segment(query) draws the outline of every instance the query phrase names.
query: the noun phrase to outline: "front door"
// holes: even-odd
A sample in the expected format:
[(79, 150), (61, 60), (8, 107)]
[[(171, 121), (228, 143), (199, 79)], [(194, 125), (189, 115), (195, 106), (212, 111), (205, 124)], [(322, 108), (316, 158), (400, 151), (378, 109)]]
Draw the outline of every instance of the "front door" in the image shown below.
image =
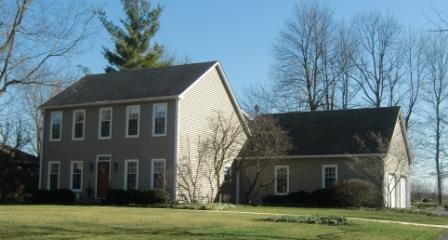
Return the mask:
[(108, 161), (99, 161), (97, 167), (97, 198), (105, 198), (107, 194), (107, 190), (108, 190), (110, 175), (109, 177), (110, 171), (110, 162)]

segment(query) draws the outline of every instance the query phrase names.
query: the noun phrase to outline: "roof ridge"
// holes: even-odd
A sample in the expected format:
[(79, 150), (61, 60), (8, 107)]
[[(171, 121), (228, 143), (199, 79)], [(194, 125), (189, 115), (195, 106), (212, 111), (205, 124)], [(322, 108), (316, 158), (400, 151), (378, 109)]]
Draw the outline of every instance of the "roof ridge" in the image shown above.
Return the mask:
[(397, 106), (379, 107), (380, 108), (373, 107), (361, 108), (341, 109), (330, 110), (312, 111), (297, 111), (283, 112), (264, 114), (265, 115), (274, 115), (293, 114), (302, 114), (321, 113), (340, 112), (350, 112), (366, 110), (377, 110), (396, 109), (401, 109), (401, 106), (395, 105)]

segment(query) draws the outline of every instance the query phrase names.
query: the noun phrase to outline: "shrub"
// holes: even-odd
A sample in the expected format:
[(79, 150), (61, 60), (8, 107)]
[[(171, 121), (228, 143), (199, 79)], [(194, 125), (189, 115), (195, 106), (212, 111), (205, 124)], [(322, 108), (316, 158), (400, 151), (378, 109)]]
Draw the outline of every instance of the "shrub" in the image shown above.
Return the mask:
[(377, 194), (375, 190), (375, 186), (371, 183), (363, 180), (357, 179), (348, 179), (350, 180), (341, 181), (337, 183), (334, 187), (334, 195), (337, 206), (344, 207), (371, 207), (376, 205), (376, 196)]
[(333, 187), (329, 187), (329, 188), (318, 189), (310, 193), (309, 199), (309, 203), (311, 206), (326, 207), (332, 207), (336, 205), (335, 196), (335, 192)]
[(305, 205), (308, 203), (309, 199), (309, 195), (307, 192), (303, 191), (300, 191), (296, 192), (292, 192), (287, 195), (282, 196), (278, 195), (268, 195), (262, 198), (263, 203), (267, 205), (278, 205), (282, 204), (293, 205)]
[(264, 218), (262, 219), (263, 221), (276, 222), (287, 222), (302, 223), (313, 224), (330, 225), (334, 226), (343, 225), (348, 225), (349, 223), (345, 217), (339, 216), (290, 216), (286, 215), (284, 216), (276, 216)]
[(168, 203), (171, 198), (170, 194), (166, 191), (162, 189), (148, 190), (143, 191), (135, 190), (110, 189), (109, 188), (107, 196), (104, 203), (121, 205), (134, 203), (137, 204), (151, 204)]
[(35, 203), (50, 203), (65, 204), (72, 203), (75, 199), (75, 194), (69, 189), (58, 189), (56, 190), (38, 190), (35, 195), (34, 200)]

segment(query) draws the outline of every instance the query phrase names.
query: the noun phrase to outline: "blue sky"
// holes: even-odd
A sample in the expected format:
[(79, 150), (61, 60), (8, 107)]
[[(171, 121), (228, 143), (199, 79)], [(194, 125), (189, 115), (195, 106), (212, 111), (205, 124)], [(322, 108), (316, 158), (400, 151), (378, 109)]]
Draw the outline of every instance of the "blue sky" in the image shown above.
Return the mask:
[[(236, 94), (240, 96), (249, 85), (268, 80), (270, 67), (272, 63), (271, 48), (286, 20), (292, 16), (293, 9), (298, 0), (231, 0), (221, 1), (199, 0), (186, 1), (176, 0), (160, 0), (160, 2), (165, 7), (161, 17), (161, 28), (155, 37), (156, 41), (166, 46), (170, 53), (175, 53), (179, 58), (187, 57), (193, 62), (219, 60), (222, 65)], [(434, 9), (448, 12), (448, 0), (377, 0), (373, 1), (347, 0), (334, 0), (332, 1), (324, 1), (334, 12), (336, 18), (349, 21), (354, 14), (370, 10), (376, 10), (393, 13), (405, 27), (410, 26), (421, 29), (429, 29), (433, 27), (427, 17), (434, 19)], [(101, 53), (101, 46), (111, 46), (111, 42), (106, 32), (100, 26), (98, 34), (90, 44), (85, 47), (85, 52), (72, 60), (74, 64), (81, 64), (89, 68), (94, 73), (102, 72), (106, 62)], [(123, 16), (119, 0), (101, 0), (94, 3), (105, 10), (110, 19), (116, 21)]]

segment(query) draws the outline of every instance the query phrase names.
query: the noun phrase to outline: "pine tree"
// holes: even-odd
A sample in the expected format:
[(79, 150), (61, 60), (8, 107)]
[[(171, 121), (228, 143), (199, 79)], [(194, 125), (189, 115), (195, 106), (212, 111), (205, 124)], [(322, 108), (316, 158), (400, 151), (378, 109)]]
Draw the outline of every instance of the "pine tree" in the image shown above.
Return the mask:
[(112, 21), (108, 20), (104, 11), (97, 11), (96, 13), (99, 19), (110, 35), (116, 48), (112, 50), (103, 46), (103, 54), (110, 64), (105, 69), (106, 72), (118, 71), (125, 69), (132, 69), (149, 68), (163, 66), (171, 64), (171, 60), (162, 60), (164, 52), (164, 46), (157, 43), (150, 45), (151, 40), (160, 27), (159, 18), (163, 8), (159, 4), (153, 9), (151, 9), (151, 0), (122, 0), (121, 2), (127, 17), (119, 20), (124, 27), (116, 26)]

